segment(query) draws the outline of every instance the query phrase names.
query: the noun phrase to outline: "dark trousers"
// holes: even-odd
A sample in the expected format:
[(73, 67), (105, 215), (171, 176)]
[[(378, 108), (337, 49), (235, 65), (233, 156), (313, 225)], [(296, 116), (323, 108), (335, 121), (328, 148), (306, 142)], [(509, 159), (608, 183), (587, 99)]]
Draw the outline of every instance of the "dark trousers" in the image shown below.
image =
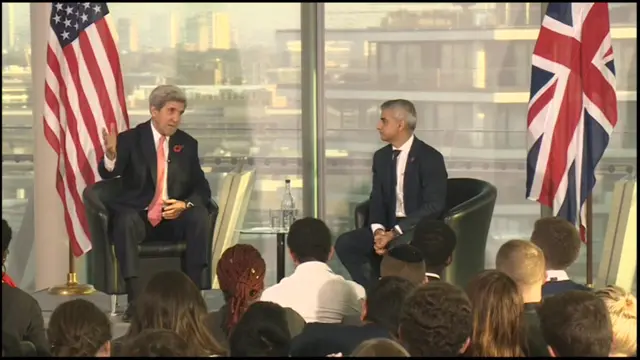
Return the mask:
[(209, 216), (206, 207), (193, 207), (184, 211), (176, 220), (163, 220), (154, 228), (147, 219), (147, 210), (141, 211), (124, 209), (113, 213), (112, 240), (123, 277), (127, 283), (127, 291), (130, 301), (134, 299), (137, 286), (129, 286), (138, 277), (140, 262), (138, 247), (145, 239), (152, 239), (158, 241), (172, 242), (181, 239), (186, 241), (186, 250), (183, 260), (183, 270), (198, 287), (201, 283), (202, 271), (207, 264), (207, 240)]
[(381, 256), (377, 255), (374, 250), (374, 238), (369, 226), (341, 234), (337, 239), (335, 245), (335, 251), (342, 263), (349, 273), (353, 281), (361, 285), (366, 288), (380, 277), (380, 270)]
[[(335, 250), (340, 260), (349, 273), (353, 281), (361, 285), (366, 289), (380, 278), (380, 266), (382, 257), (376, 254), (374, 248), (374, 237), (369, 226), (366, 227), (347, 232), (338, 237), (335, 244)], [(408, 243), (411, 238), (411, 233), (406, 233), (392, 241), (388, 246), (390, 248), (402, 243)]]

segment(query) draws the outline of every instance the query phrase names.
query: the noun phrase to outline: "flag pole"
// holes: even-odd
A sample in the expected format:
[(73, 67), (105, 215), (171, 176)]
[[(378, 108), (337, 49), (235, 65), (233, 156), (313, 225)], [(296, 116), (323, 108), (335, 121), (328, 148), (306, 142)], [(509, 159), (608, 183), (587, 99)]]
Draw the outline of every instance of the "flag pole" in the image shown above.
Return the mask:
[(593, 210), (592, 193), (587, 197), (586, 204), (586, 232), (585, 236), (586, 246), (586, 274), (587, 286), (591, 288), (593, 287)]
[(72, 249), (71, 244), (69, 244), (69, 270), (67, 276), (67, 280), (66, 284), (54, 286), (48, 289), (48, 293), (54, 295), (72, 296), (77, 295), (89, 295), (95, 292), (95, 290), (93, 286), (89, 284), (82, 284), (78, 283), (76, 270), (75, 267), (75, 258)]

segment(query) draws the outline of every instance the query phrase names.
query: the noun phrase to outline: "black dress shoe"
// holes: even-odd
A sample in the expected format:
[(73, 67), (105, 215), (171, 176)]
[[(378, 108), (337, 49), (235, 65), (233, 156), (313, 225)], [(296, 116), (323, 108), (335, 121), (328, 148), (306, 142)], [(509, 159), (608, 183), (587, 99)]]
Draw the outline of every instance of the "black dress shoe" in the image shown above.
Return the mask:
[(133, 304), (129, 303), (122, 317), (123, 322), (130, 322), (134, 314), (135, 308)]

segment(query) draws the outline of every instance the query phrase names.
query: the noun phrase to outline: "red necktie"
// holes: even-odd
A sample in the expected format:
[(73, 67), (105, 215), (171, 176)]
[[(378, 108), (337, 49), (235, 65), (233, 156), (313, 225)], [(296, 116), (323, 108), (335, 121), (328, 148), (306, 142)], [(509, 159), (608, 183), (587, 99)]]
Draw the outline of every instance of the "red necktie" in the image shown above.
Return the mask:
[(162, 220), (163, 195), (164, 177), (166, 169), (166, 157), (164, 149), (164, 144), (166, 141), (166, 137), (161, 136), (157, 149), (157, 178), (155, 195), (148, 209), (148, 219), (152, 226), (157, 226)]

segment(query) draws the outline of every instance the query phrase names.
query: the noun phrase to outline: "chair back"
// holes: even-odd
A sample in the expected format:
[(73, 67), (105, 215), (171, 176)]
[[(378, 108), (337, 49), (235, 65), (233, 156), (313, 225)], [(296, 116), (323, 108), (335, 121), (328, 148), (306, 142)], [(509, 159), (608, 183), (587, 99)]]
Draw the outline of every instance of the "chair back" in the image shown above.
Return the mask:
[(218, 290), (219, 286), (216, 274), (217, 263), (224, 251), (228, 248), (238, 243), (239, 235), (238, 229), (243, 225), (252, 191), (255, 184), (255, 170), (246, 170), (244, 165), (242, 164), (227, 175), (223, 181), (220, 192), (219, 207), (219, 213), (216, 222), (212, 250), (212, 263), (211, 272), (213, 288)]
[(483, 180), (468, 178), (452, 178), (447, 180), (447, 192), (446, 209), (442, 218), (453, 230), (456, 234), (457, 240), (456, 248), (454, 252), (452, 264), (446, 270), (444, 276), (445, 280), (464, 288), (473, 276), (484, 269), (486, 245), (498, 191), (495, 186)]

